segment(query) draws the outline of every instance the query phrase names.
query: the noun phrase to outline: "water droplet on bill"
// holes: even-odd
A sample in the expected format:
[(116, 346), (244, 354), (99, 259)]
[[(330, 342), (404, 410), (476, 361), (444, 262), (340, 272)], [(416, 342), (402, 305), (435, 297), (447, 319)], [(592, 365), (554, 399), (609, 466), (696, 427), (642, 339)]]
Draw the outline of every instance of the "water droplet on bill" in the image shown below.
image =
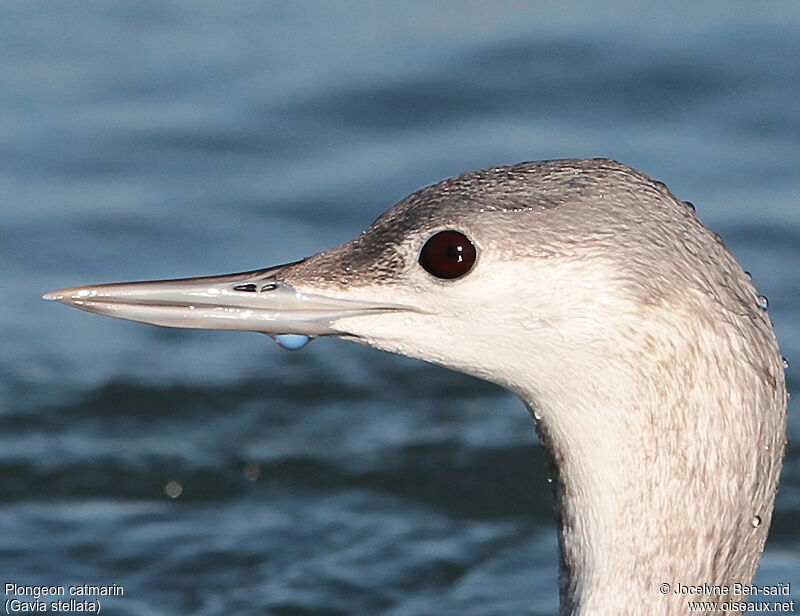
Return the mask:
[(309, 336), (301, 334), (279, 334), (275, 335), (270, 335), (277, 344), (283, 348), (289, 350), (299, 350), (308, 344), (311, 339)]

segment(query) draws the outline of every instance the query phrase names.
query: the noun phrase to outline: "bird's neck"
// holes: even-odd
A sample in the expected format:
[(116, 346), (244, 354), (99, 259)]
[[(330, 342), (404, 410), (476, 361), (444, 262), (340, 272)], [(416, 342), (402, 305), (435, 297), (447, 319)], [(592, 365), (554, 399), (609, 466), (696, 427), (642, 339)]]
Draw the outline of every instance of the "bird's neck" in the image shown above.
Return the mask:
[(715, 354), (699, 354), (690, 336), (685, 345), (677, 344), (668, 349), (653, 350), (646, 365), (629, 365), (622, 359), (570, 375), (568, 365), (551, 375), (550, 387), (521, 393), (537, 420), (537, 430), (551, 457), (559, 519), (561, 572), (560, 583), (562, 614), (616, 615), (650, 613), (685, 614), (688, 600), (703, 600), (707, 597), (674, 593), (683, 586), (726, 586), (732, 593), (734, 583), (750, 584), (757, 566), (770, 522), (783, 448), (782, 373), (778, 385), (769, 382), (775, 372), (774, 362), (758, 360), (726, 365), (729, 374), (722, 374)]

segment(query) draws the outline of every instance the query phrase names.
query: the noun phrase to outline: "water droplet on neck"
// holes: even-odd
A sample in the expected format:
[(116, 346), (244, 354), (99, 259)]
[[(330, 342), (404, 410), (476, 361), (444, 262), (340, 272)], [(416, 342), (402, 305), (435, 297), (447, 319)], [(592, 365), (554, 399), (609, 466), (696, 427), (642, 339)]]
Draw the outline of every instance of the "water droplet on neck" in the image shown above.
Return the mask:
[(747, 271), (744, 271), (745, 275), (749, 278), (748, 279), (752, 281), (752, 276), (751, 272)]
[(269, 335), (277, 344), (287, 350), (299, 350), (308, 344), (311, 339), (309, 336), (300, 334), (278, 334), (276, 335)]
[(755, 515), (752, 519), (751, 521), (751, 525), (755, 528), (757, 528), (761, 523), (761, 518), (759, 515)]
[(767, 310), (769, 305), (769, 301), (767, 297), (763, 295), (758, 295), (757, 298), (757, 303), (760, 308), (764, 310)]
[(782, 362), (784, 370), (787, 370), (789, 367), (789, 361), (786, 357), (782, 357)]
[(696, 211), (695, 205), (690, 201), (684, 201), (684, 203), (687, 207), (693, 211)]

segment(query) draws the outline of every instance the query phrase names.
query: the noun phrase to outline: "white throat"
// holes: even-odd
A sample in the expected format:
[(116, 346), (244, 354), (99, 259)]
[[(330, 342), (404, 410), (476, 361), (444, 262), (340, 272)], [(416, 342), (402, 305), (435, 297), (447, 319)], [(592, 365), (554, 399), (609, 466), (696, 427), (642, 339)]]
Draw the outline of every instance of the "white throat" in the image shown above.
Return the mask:
[(766, 353), (753, 353), (749, 359), (741, 356), (754, 332), (735, 323), (724, 326), (685, 314), (672, 305), (669, 319), (657, 309), (639, 322), (639, 329), (621, 333), (610, 347), (596, 349), (599, 360), (589, 368), (580, 362), (553, 367), (535, 390), (513, 387), (529, 406), (537, 421), (537, 431), (552, 460), (559, 520), (561, 570), (560, 587), (562, 614), (620, 615), (649, 613), (686, 614), (688, 600), (705, 598), (661, 593), (661, 585), (748, 584), (752, 581), (769, 527), (784, 445), (783, 373)]

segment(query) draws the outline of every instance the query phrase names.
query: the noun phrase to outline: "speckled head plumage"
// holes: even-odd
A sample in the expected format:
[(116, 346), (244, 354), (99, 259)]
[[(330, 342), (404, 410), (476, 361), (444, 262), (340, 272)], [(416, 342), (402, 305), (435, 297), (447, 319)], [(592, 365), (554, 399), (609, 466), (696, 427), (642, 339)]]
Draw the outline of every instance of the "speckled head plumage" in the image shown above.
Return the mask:
[[(559, 511), (562, 613), (582, 614), (684, 614), (686, 596), (660, 594), (659, 584), (749, 584), (759, 560), (770, 521), (785, 444), (786, 392), (782, 364), (771, 323), (749, 278), (715, 235), (661, 183), (614, 161), (595, 159), (533, 162), (466, 173), (417, 191), (382, 215), (357, 239), (294, 264), (228, 276), (65, 289), (45, 296), (86, 310), (165, 326), (249, 330), (273, 334), (331, 335), (432, 362), (498, 383), (517, 393), (529, 407), (553, 462)], [(459, 231), (475, 246), (477, 258), (463, 276), (443, 280), (420, 265), (420, 253), (428, 240), (441, 230)]]
[[(580, 201), (590, 203), (616, 186), (627, 186), (628, 192), (640, 198), (650, 191), (660, 194), (669, 194), (663, 184), (656, 183), (630, 168), (608, 159), (576, 160), (529, 162), (468, 172), (424, 188), (410, 195), (382, 215), (357, 239), (338, 248), (316, 255), (297, 267), (298, 274), (313, 273), (315, 278), (327, 281), (343, 281), (352, 285), (354, 271), (363, 272), (367, 283), (393, 282), (393, 274), (400, 270), (402, 258), (399, 252), (411, 242), (421, 243), (436, 229), (456, 227), (470, 231), (473, 238), (489, 225), (487, 236), (492, 238), (492, 214), (518, 215), (514, 220), (503, 219), (497, 222), (504, 232), (529, 232), (537, 226), (537, 218), (529, 214)], [(537, 250), (533, 243), (508, 241), (494, 247), (515, 256)]]
[[(436, 229), (460, 228), (478, 243), (510, 259), (579, 254), (582, 245), (587, 251), (594, 246), (599, 257), (606, 256), (612, 239), (620, 264), (629, 264), (632, 269), (650, 267), (642, 282), (655, 273), (648, 259), (660, 260), (658, 271), (662, 277), (688, 278), (709, 272), (739, 278), (740, 270), (721, 246), (716, 235), (706, 229), (686, 204), (675, 198), (663, 184), (610, 159), (535, 161), (469, 172), (450, 178), (415, 192), (379, 217), (360, 237), (337, 248), (314, 255), (285, 273), (289, 276), (345, 285), (393, 284), (404, 268), (413, 268), (419, 249)], [(685, 254), (680, 261), (662, 260), (664, 250)], [(697, 260), (696, 266), (677, 271), (686, 261)]]

